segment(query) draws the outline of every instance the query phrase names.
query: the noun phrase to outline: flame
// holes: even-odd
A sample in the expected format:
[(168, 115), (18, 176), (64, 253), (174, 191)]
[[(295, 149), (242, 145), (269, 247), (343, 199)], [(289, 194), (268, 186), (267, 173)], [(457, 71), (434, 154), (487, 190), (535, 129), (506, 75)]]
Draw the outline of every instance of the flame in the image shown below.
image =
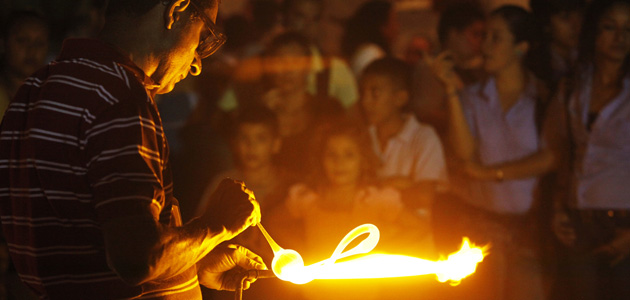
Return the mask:
[[(335, 262), (341, 258), (369, 252), (376, 246), (379, 236), (377, 227), (370, 224), (364, 224), (354, 229), (344, 237), (330, 258), (308, 266), (298, 263), (289, 263), (274, 271), (278, 278), (298, 284), (304, 284), (316, 279), (356, 279), (379, 278), (413, 276), (435, 274), (438, 281), (443, 282), (449, 281), (453, 285), (457, 285), (464, 278), (475, 272), (477, 264), (482, 261), (487, 252), (488, 247), (477, 247), (465, 237), (460, 250), (449, 255), (447, 259), (442, 259), (434, 261), (403, 255), (381, 254), (371, 254), (341, 262)], [(366, 239), (350, 250), (342, 252), (349, 243), (357, 237), (366, 233), (370, 235)]]

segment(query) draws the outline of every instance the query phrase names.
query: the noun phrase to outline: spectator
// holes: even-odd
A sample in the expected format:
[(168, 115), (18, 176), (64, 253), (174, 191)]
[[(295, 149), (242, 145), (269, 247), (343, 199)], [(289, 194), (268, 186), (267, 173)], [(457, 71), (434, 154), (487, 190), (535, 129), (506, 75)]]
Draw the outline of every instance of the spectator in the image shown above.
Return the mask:
[(10, 14), (6, 23), (2, 36), (4, 43), (0, 68), (0, 118), (2, 117), (11, 99), (23, 81), (40, 67), (44, 66), (49, 44), (49, 29), (47, 21), (39, 14), (29, 11), (17, 11)]
[(542, 44), (533, 55), (535, 59), (530, 62), (532, 68), (538, 77), (546, 81), (550, 89), (554, 91), (560, 79), (569, 74), (577, 58), (578, 44), (583, 12), (586, 4), (584, 0), (530, 0), (530, 6), (539, 23), (543, 28)]
[[(437, 30), (438, 36), (441, 46), (441, 53), (438, 57), (439, 63), (452, 64), (460, 86), (468, 86), (481, 80), (483, 72), (482, 68), (481, 45), (483, 37), (485, 17), (481, 8), (474, 4), (469, 3), (450, 6), (441, 14)], [(447, 96), (445, 89), (431, 66), (436, 64), (431, 62), (432, 58), (428, 52), (415, 67), (413, 78), (413, 96), (410, 100), (410, 106), (419, 120), (433, 126), (441, 138), (445, 140), (448, 124), (448, 108), (445, 100)]]
[[(418, 237), (404, 240), (409, 244), (391, 239), (395, 236), (400, 237), (408, 233), (398, 225), (409, 219), (409, 214), (405, 212), (400, 194), (397, 190), (375, 185), (378, 159), (371, 150), (369, 136), (363, 127), (355, 124), (340, 121), (325, 128), (312, 145), (312, 167), (307, 181), (291, 187), (286, 204), (289, 214), (304, 221), (305, 233), (302, 255), (307, 265), (324, 259), (333, 252), (338, 242), (351, 230), (360, 224), (369, 223), (375, 224), (380, 230), (382, 239), (376, 249), (394, 251), (400, 251), (399, 246), (403, 245), (415, 249), (423, 249)], [(347, 282), (342, 290), (327, 282), (311, 282), (303, 288), (306, 299), (386, 299), (384, 292), (379, 285)], [(418, 229), (415, 223), (409, 229)]]
[(361, 104), (366, 117), (370, 125), (369, 131), (372, 142), (372, 147), (382, 162), (378, 175), (386, 183), (411, 194), (414, 203), (408, 203), (412, 208), (417, 209), (427, 217), (433, 193), (439, 183), (447, 183), (447, 174), (441, 142), (433, 128), (418, 122), (414, 115), (407, 113), (405, 109), (410, 97), (411, 68), (403, 61), (387, 57), (375, 61), (366, 68), (361, 78)]
[(265, 56), (265, 72), (268, 86), (262, 98), (263, 104), (274, 112), (278, 118), (279, 130), (282, 141), (282, 146), (279, 154), (281, 165), (292, 173), (297, 174), (307, 174), (307, 164), (303, 154), (308, 153), (309, 141), (317, 127), (325, 123), (336, 116), (344, 113), (343, 109), (337, 100), (326, 97), (316, 98), (307, 92), (307, 79), (311, 66), (309, 44), (302, 36), (296, 33), (288, 32), (273, 40)]
[(311, 53), (311, 71), (308, 78), (308, 90), (310, 94), (322, 97), (328, 96), (338, 99), (345, 108), (349, 108), (354, 106), (358, 99), (358, 92), (356, 82), (354, 75), (345, 62), (339, 58), (332, 56), (327, 56), (322, 53), (319, 43), (320, 24), (324, 8), (324, 2), (321, 0), (285, 0), (284, 7), (285, 27), (290, 31), (299, 32), (308, 39)]
[[(480, 242), (492, 242), (493, 252), (486, 263), (491, 269), (488, 280), (492, 282), (492, 290), (486, 289), (484, 299), (541, 299), (545, 296), (538, 251), (539, 245), (536, 236), (536, 228), (531, 225), (536, 223), (536, 191), (540, 176), (552, 170), (555, 166), (554, 156), (544, 140), (543, 109), (547, 93), (544, 86), (525, 66), (524, 61), (529, 49), (536, 44), (533, 16), (521, 7), (508, 5), (500, 7), (492, 12), (487, 22), (487, 33), (483, 41), (484, 69), (489, 75), (486, 80), (464, 89), (460, 96), (458, 92), (459, 82), (452, 69), (447, 69), (439, 76), (446, 84), (450, 114), (450, 138), (454, 152), (461, 161), (460, 168), (468, 178), (465, 185), (457, 184), (454, 188), (467, 187), (464, 198), (472, 208), (462, 217), (472, 221), (462, 226), (460, 234), (470, 234)], [(452, 219), (443, 222), (448, 223), (461, 217), (455, 213), (459, 208), (444, 206), (444, 214), (451, 212)], [(439, 208), (446, 202), (435, 201)]]
[(391, 47), (395, 41), (399, 31), (399, 25), (396, 12), (392, 2), (381, 0), (373, 0), (363, 3), (354, 14), (347, 22), (344, 33), (341, 46), (343, 54), (348, 61), (352, 70), (357, 78), (362, 74), (363, 69), (373, 61), (391, 54)]
[(560, 84), (558, 101), (561, 105), (558, 124), (562, 126), (566, 145), (563, 149), (572, 149), (558, 154), (559, 158), (569, 158), (569, 166), (567, 175), (568, 185), (560, 185), (561, 191), (569, 191), (567, 197), (557, 205), (558, 212), (553, 224), (559, 239), (566, 247), (561, 252), (561, 266), (554, 295), (555, 299), (625, 299), (630, 297), (630, 289), (627, 283), (630, 278), (630, 220), (627, 213), (630, 209), (630, 203), (627, 196), (630, 191), (630, 105), (630, 32), (630, 1), (614, 0), (593, 1), (586, 10), (580, 38), (580, 44), (575, 76)]
[[(248, 107), (240, 109), (234, 117), (232, 124), (233, 133), (230, 137), (232, 149), (236, 167), (215, 176), (206, 189), (199, 202), (195, 216), (202, 216), (208, 208), (210, 196), (224, 178), (230, 178), (247, 182), (249, 188), (254, 192), (259, 203), (264, 220), (265, 228), (273, 233), (274, 239), (282, 242), (283, 247), (291, 246), (293, 241), (285, 239), (286, 228), (290, 228), (293, 233), (300, 232), (300, 222), (287, 216), (282, 204), (290, 184), (290, 179), (287, 173), (277, 165), (275, 160), (281, 145), (281, 141), (278, 131), (278, 126), (275, 114), (265, 107)], [(247, 299), (294, 299), (295, 289), (291, 287), (291, 283), (274, 280), (261, 285), (253, 286), (248, 293)], [(273, 254), (269, 245), (258, 228), (249, 228), (230, 242), (244, 246), (260, 255), (266, 263), (272, 264)], [(211, 299), (234, 299), (233, 293), (221, 292), (214, 292)]]

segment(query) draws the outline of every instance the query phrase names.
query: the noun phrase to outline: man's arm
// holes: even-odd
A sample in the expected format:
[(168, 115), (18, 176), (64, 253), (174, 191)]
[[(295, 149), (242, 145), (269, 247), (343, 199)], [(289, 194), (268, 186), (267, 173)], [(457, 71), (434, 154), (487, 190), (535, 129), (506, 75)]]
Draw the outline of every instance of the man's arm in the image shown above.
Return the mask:
[(182, 227), (171, 227), (158, 222), (157, 216), (148, 211), (144, 214), (130, 215), (110, 220), (103, 224), (103, 229), (109, 266), (125, 281), (130, 284), (136, 285), (151, 281), (165, 279), (176, 275), (192, 267), (219, 244), (234, 237), (248, 227), (260, 221), (260, 210), (257, 202), (242, 190), (239, 182), (225, 179), (212, 196), (209, 209), (202, 217), (194, 219)]

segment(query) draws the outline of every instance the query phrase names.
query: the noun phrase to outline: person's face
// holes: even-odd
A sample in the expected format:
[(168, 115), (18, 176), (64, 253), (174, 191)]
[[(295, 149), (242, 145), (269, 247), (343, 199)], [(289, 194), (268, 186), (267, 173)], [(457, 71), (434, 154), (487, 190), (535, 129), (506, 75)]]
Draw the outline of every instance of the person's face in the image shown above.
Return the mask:
[(552, 40), (552, 43), (563, 49), (577, 49), (582, 20), (582, 13), (579, 11), (565, 11), (551, 16), (550, 21), (550, 28), (549, 28)]
[[(157, 68), (151, 77), (160, 84), (157, 93), (162, 94), (172, 91), (176, 83), (184, 79), (189, 73), (195, 76), (200, 74), (201, 70), (201, 59), (196, 51), (199, 44), (210, 33), (203, 20), (199, 17), (190, 18), (190, 14), (194, 12), (193, 5), (188, 5), (185, 11), (181, 13), (178, 20), (176, 20), (171, 29), (166, 29), (164, 40), (164, 50)], [(219, 5), (215, 5), (211, 8), (206, 8), (204, 12), (215, 23)]]
[(622, 61), (626, 58), (630, 51), (630, 5), (619, 3), (612, 6), (602, 17), (598, 25), (598, 33), (595, 45), (595, 54), (596, 58), (600, 58), (617, 61)]
[(341, 135), (336, 135), (327, 139), (323, 156), (323, 163), (325, 174), (329, 182), (333, 185), (340, 186), (356, 184), (360, 180), (362, 159), (360, 150), (358, 145), (349, 137)]
[(273, 86), (282, 91), (289, 92), (306, 89), (307, 80), (311, 65), (310, 57), (305, 53), (306, 49), (297, 44), (292, 43), (280, 47), (266, 59), (265, 67)]
[(23, 21), (15, 26), (8, 35), (6, 41), (6, 55), (5, 57), (7, 66), (13, 74), (22, 78), (26, 78), (32, 74), (38, 69), (44, 65), (46, 56), (48, 49), (48, 30), (41, 23), (30, 21)]
[(384, 76), (372, 74), (366, 74), (361, 81), (361, 105), (367, 119), (370, 124), (378, 126), (394, 118), (400, 114), (400, 110), (407, 102), (408, 94), (404, 91), (399, 89), (392, 83), (390, 78)]
[(280, 141), (278, 137), (273, 134), (269, 127), (263, 124), (249, 123), (244, 123), (239, 126), (239, 129), (235, 140), (235, 150), (242, 167), (247, 170), (253, 170), (271, 164), (273, 155), (279, 151), (280, 145)]
[(516, 63), (520, 63), (528, 48), (528, 42), (523, 42), (515, 43), (515, 38), (509, 29), (508, 25), (503, 18), (497, 16), (489, 18), (487, 25), (487, 31), (482, 44), (482, 52), (484, 60), (484, 70), (490, 74), (494, 74)]
[(290, 7), (286, 16), (286, 22), (288, 29), (302, 33), (304, 35), (312, 41), (316, 41), (319, 28), (319, 23), (321, 19), (322, 9), (321, 4), (316, 1), (306, 0), (298, 1), (291, 7)]
[(484, 34), (485, 22), (480, 20), (474, 22), (467, 27), (460, 31), (454, 29), (450, 31), (448, 35), (447, 46), (448, 50), (452, 51), (454, 55), (459, 56), (462, 60), (466, 60), (477, 57), (480, 57), (481, 53), (481, 48)]

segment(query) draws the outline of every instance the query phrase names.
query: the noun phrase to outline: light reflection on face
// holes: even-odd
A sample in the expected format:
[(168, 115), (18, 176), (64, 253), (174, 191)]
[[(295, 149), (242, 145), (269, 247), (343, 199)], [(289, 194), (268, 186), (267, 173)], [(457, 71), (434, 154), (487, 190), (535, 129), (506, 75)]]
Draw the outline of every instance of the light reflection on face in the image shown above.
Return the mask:
[(353, 139), (347, 136), (341, 135), (335, 135), (337, 136), (332, 136), (327, 139), (323, 155), (323, 164), (325, 173), (328, 180), (332, 185), (341, 186), (357, 184), (360, 178), (362, 160), (360, 148)]

